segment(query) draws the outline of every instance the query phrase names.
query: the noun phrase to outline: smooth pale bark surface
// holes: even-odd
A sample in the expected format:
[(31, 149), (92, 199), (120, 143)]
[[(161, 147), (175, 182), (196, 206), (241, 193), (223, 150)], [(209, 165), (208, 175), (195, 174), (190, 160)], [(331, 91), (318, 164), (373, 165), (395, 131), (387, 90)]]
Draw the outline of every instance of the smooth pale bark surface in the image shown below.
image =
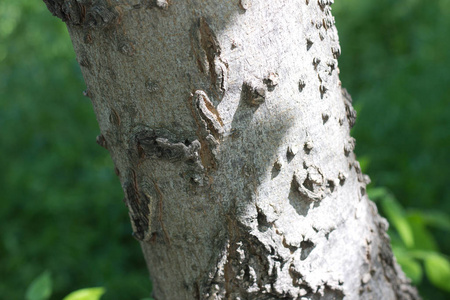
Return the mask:
[(417, 299), (418, 295), (395, 262), (386, 233), (387, 225), (364, 193), (369, 178), (362, 174), (353, 152), (355, 142), (348, 132), (356, 119), (350, 96), (342, 89), (338, 76), (337, 60), (340, 50), (330, 6), (333, 0), (280, 0), (276, 1), (254, 0), (221, 1), (217, 0), (125, 1), (44, 0), (52, 13), (64, 20), (67, 24), (87, 86), (86, 95), (91, 98), (101, 130), (97, 142), (109, 150), (123, 187), (135, 237), (139, 240), (153, 280), (155, 299)]

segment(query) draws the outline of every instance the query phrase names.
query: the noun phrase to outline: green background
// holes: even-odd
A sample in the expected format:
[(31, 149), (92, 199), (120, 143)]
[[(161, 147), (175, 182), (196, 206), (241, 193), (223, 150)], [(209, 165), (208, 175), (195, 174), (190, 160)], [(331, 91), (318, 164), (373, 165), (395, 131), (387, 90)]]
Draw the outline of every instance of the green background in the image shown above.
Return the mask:
[[(98, 128), (89, 98), (81, 96), (85, 87), (64, 23), (50, 15), (42, 1), (30, 0), (1, 0), (0, 5), (0, 166), (0, 230), (0, 294), (2, 299), (24, 299), (26, 289), (34, 279), (47, 270), (52, 282), (52, 299), (61, 299), (71, 291), (92, 286), (104, 286), (107, 292), (102, 299), (140, 299), (149, 296), (151, 289), (145, 264), (138, 243), (133, 239), (120, 185), (107, 152), (95, 144)], [(450, 294), (441, 283), (450, 278), (446, 268), (450, 248), (448, 215), (450, 211), (450, 61), (450, 1), (388, 0), (367, 1), (355, 0), (337, 0), (333, 7), (341, 43), (342, 55), (339, 61), (341, 81), (353, 97), (358, 119), (352, 134), (357, 140), (356, 151), (363, 167), (373, 181), (369, 192), (391, 223), (390, 235), (399, 261), (418, 285), (424, 299), (449, 299)]]

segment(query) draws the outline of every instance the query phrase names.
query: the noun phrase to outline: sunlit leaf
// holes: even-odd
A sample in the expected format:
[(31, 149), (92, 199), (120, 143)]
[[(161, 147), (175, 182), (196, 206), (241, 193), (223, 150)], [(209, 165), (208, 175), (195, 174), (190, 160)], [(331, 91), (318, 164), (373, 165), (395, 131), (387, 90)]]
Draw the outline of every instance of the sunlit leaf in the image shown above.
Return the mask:
[(450, 219), (449, 215), (443, 212), (433, 211), (428, 211), (422, 213), (425, 223), (430, 226), (444, 230), (450, 231)]
[(421, 282), (423, 274), (421, 264), (414, 259), (404, 256), (396, 256), (397, 261), (400, 265), (402, 269), (405, 273), (415, 284), (419, 284)]
[(418, 212), (408, 213), (407, 219), (412, 230), (413, 235), (415, 244), (414, 247), (416, 249), (428, 250), (433, 251), (437, 251), (439, 250), (436, 242), (431, 232), (426, 228), (423, 216)]
[(443, 290), (450, 291), (450, 264), (448, 260), (441, 255), (435, 253), (428, 256), (425, 260), (425, 268), (427, 276), (433, 285)]
[(386, 215), (391, 224), (393, 225), (399, 234), (404, 244), (408, 247), (412, 247), (414, 244), (414, 237), (410, 226), (406, 218), (405, 219), (405, 214), (403, 209), (398, 203), (394, 197), (390, 195), (387, 195), (382, 199), (381, 204)]
[(369, 165), (370, 165), (370, 157), (366, 156), (361, 156), (363, 157), (359, 157), (358, 160), (360, 164), (361, 170), (364, 173), (366, 173)]
[(367, 189), (367, 191), (369, 198), (373, 201), (377, 201), (385, 197), (388, 193), (388, 191), (383, 187), (377, 187), (375, 188), (371, 188)]
[(45, 271), (40, 275), (32, 281), (32, 282), (27, 289), (25, 298), (28, 300), (44, 300), (48, 299), (51, 295), (52, 291), (52, 282), (51, 275), (49, 271)]
[(99, 300), (101, 297), (105, 292), (105, 288), (101, 287), (95, 287), (93, 288), (87, 288), (78, 290), (73, 292), (66, 296), (63, 300)]

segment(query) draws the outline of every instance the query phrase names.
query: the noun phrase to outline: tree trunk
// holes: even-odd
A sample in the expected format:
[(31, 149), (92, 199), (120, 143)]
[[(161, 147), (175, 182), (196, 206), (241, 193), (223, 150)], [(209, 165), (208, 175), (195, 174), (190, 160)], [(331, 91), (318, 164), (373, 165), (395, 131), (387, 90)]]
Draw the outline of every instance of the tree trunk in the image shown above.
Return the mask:
[(277, 0), (149, 0), (44, 0), (52, 13), (66, 22), (87, 87), (85, 94), (91, 98), (101, 130), (96, 142), (109, 150), (122, 185), (135, 237), (139, 240), (154, 282), (154, 299), (419, 299), (395, 261), (386, 234), (387, 222), (378, 215), (375, 205), (367, 198), (365, 187), (369, 180), (361, 171), (353, 153), (355, 141), (348, 133), (356, 120), (351, 99), (339, 81), (337, 64), (340, 48), (330, 6), (333, 0)]

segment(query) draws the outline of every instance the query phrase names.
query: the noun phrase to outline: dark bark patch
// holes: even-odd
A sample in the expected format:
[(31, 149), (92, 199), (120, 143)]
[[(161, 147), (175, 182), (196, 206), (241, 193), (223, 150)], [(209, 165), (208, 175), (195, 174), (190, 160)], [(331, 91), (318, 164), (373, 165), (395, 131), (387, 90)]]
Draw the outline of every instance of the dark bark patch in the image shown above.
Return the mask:
[(288, 243), (287, 242), (285, 238), (283, 237), (282, 243), (285, 248), (289, 249), (290, 253), (293, 254), (298, 248), (298, 246), (292, 245)]
[(84, 97), (92, 98), (92, 94), (90, 90), (88, 89), (87, 89), (82, 92), (82, 93)]
[(101, 134), (96, 137), (96, 143), (100, 146), (106, 149), (108, 149), (107, 142), (105, 138), (102, 134)]
[(302, 241), (300, 244), (301, 252), (300, 256), (300, 260), (302, 260), (302, 261), (306, 259), (315, 247), (315, 244), (309, 240), (305, 240), (307, 241)]
[(311, 39), (307, 39), (306, 42), (306, 46), (308, 52), (314, 43)]
[(286, 156), (288, 162), (291, 162), (295, 156), (298, 152), (299, 151), (299, 147), (298, 146), (294, 144), (295, 145), (289, 145), (287, 149)]
[(137, 239), (141, 241), (145, 238), (146, 234), (149, 229), (149, 220), (148, 218), (150, 213), (149, 209), (149, 205), (150, 199), (141, 196), (138, 190), (137, 184), (132, 181), (126, 183), (124, 188), (126, 197), (126, 203), (129, 209), (130, 218), (132, 222), (133, 232), (133, 236)]
[(307, 215), (311, 207), (311, 200), (306, 196), (298, 191), (298, 184), (294, 179), (291, 183), (291, 185), (290, 192), (288, 197), (289, 201), (292, 206), (296, 211), (298, 215), (305, 216)]
[(168, 139), (160, 136), (154, 131), (144, 131), (137, 134), (135, 139), (138, 153), (140, 158), (166, 160), (172, 162), (183, 162), (187, 161), (194, 162), (198, 160), (198, 155), (200, 148), (200, 143), (196, 140), (190, 143), (186, 144), (183, 142), (172, 142)]
[(334, 58), (337, 59), (339, 58), (341, 54), (341, 50), (339, 45), (334, 45), (336, 46), (331, 47), (331, 51)]
[(271, 92), (272, 91), (273, 91), (278, 84), (279, 80), (279, 76), (278, 74), (274, 72), (270, 72), (263, 80), (263, 83), (267, 86), (267, 90)]
[(352, 105), (352, 99), (350, 95), (346, 89), (344, 88), (341, 89), (342, 98), (344, 102), (345, 106), (346, 115), (349, 126), (351, 129), (355, 125), (357, 114)]
[(242, 96), (245, 102), (249, 105), (254, 106), (258, 106), (265, 102), (266, 94), (265, 88), (261, 85), (257, 84), (255, 81), (247, 80), (243, 82), (242, 89)]
[(223, 136), (223, 122), (217, 110), (209, 99), (205, 92), (198, 89), (195, 93), (191, 95), (189, 102), (192, 114), (197, 125), (197, 134), (198, 140), (201, 146), (199, 153), (203, 165), (207, 170), (212, 169), (216, 169), (216, 156), (218, 148)]
[(82, 0), (44, 0), (49, 10), (52, 14), (68, 24), (68, 25), (81, 26), (84, 28), (104, 28), (115, 23), (119, 15), (116, 9), (111, 5), (109, 1), (101, 1), (97, 0), (93, 1)]
[(340, 186), (343, 186), (345, 183), (346, 179), (348, 175), (347, 174), (343, 172), (339, 172), (338, 177)]
[(310, 154), (311, 151), (314, 147), (314, 145), (312, 141), (307, 141), (306, 143), (305, 141), (304, 147), (304, 151), (306, 154)]
[(334, 180), (329, 179), (328, 181), (327, 179), (327, 189), (332, 193), (333, 193), (336, 187), (336, 185), (334, 181)]
[(323, 124), (326, 124), (328, 122), (330, 115), (327, 113), (322, 113), (322, 118)]
[(148, 79), (145, 83), (145, 87), (149, 93), (153, 93), (159, 90), (160, 88), (159, 83), (157, 81)]
[(299, 79), (298, 86), (299, 92), (302, 92), (306, 85), (305, 79), (301, 78), (303, 79)]
[(93, 39), (91, 33), (89, 32), (87, 32), (84, 37), (84, 43), (88, 44), (92, 44), (93, 43)]
[(271, 174), (272, 179), (279, 175), (279, 174), (281, 170), (282, 166), (281, 162), (277, 159), (274, 164), (272, 168)]
[(90, 69), (91, 65), (91, 64), (86, 54), (82, 54), (78, 60), (79, 65), (88, 69)]
[(261, 209), (257, 209), (257, 214), (258, 230), (262, 232), (266, 232), (269, 228), (271, 224), (268, 222), (267, 217)]
[(314, 57), (313, 60), (312, 64), (313, 64), (315, 71), (317, 68), (317, 67), (321, 61), (318, 57)]
[(322, 100), (325, 94), (328, 90), (328, 88), (323, 84), (322, 83), (319, 87), (319, 89), (321, 98)]
[(116, 126), (119, 126), (121, 122), (120, 118), (117, 112), (114, 108), (112, 108), (110, 113), (109, 118), (110, 123)]
[(221, 56), (221, 47), (215, 34), (209, 23), (205, 17), (200, 17), (195, 24), (191, 27), (190, 32), (191, 47), (200, 72), (209, 75), (214, 94), (217, 96), (220, 101), (228, 88), (228, 66), (225, 60)]
[(252, 3), (252, 1), (250, 0), (240, 0), (239, 3), (239, 7), (245, 11), (249, 9), (251, 7)]
[(356, 144), (356, 140), (352, 137), (350, 137), (345, 141), (344, 146), (344, 153), (347, 157), (352, 153), (354, 149)]

